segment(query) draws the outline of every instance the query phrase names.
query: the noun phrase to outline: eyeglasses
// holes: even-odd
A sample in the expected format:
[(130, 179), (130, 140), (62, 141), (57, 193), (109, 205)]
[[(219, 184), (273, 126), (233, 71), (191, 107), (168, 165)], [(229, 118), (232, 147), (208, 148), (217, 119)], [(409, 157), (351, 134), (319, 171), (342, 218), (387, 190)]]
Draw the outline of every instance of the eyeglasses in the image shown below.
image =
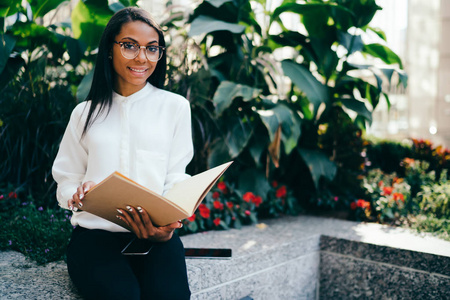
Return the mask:
[(144, 48), (146, 57), (149, 61), (156, 62), (160, 60), (164, 52), (165, 48), (166, 47), (150, 45), (151, 46), (142, 46), (138, 44), (131, 42), (120, 42), (114, 41), (114, 43), (119, 44), (121, 48), (121, 52), (123, 56), (127, 59), (133, 59), (137, 57), (140, 51), (140, 49)]

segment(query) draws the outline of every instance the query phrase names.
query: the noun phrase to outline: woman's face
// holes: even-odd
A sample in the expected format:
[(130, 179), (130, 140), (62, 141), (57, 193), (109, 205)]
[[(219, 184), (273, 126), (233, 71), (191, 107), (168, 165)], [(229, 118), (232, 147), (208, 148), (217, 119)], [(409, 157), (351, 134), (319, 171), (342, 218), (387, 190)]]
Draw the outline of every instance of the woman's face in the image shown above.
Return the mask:
[[(112, 60), (114, 72), (114, 90), (122, 96), (128, 96), (142, 89), (146, 84), (146, 80), (155, 70), (157, 63), (148, 60), (145, 53), (145, 49), (143, 47), (134, 59), (128, 59), (123, 56), (121, 52), (121, 48), (120, 44), (113, 43)], [(159, 37), (157, 32), (154, 28), (143, 22), (139, 21), (133, 21), (123, 24), (120, 32), (115, 38), (115, 42), (130, 42), (135, 43), (141, 46), (159, 46)]]

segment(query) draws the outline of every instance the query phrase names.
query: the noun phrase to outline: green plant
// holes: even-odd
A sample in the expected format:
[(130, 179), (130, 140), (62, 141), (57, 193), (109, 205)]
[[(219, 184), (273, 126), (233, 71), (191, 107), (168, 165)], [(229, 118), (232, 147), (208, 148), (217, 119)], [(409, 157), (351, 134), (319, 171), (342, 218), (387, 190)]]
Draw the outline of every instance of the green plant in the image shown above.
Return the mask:
[[(368, 173), (363, 179), (362, 183), (363, 187), (366, 191), (366, 197), (370, 199), (371, 215), (381, 222), (388, 222), (395, 223), (406, 217), (408, 214), (412, 212), (410, 185), (404, 180), (402, 178), (398, 178), (395, 173), (389, 174), (385, 174), (379, 169), (375, 169), (368, 172)], [(353, 210), (359, 205), (353, 205)]]
[(399, 142), (394, 141), (376, 140), (368, 140), (366, 148), (367, 158), (370, 163), (370, 168), (377, 168), (381, 169), (384, 173), (396, 173), (403, 177), (405, 174), (405, 170), (402, 164), (403, 159), (408, 157), (412, 157), (412, 153), (413, 153), (411, 145)]
[[(248, 175), (251, 169), (254, 175), (280, 179), (296, 190), (295, 196), (309, 198), (323, 185), (322, 181), (335, 182), (327, 186), (335, 189), (334, 193), (349, 199), (345, 186), (358, 186), (354, 178), (361, 173), (364, 160), (359, 154), (362, 150), (361, 129), (371, 122), (371, 112), (383, 97), (388, 99), (381, 89), (383, 79), (391, 82), (392, 74), (397, 73), (400, 77), (400, 82), (406, 85), (406, 76), (402, 70), (402, 63), (396, 54), (383, 45), (383, 33), (367, 25), (379, 8), (374, 1), (306, 1), (302, 4), (285, 1), (274, 10), (267, 1), (209, 1), (205, 0), (198, 5), (185, 23), (180, 22), (182, 16), (177, 12), (164, 24), (178, 34), (171, 44), (179, 47), (181, 39), (188, 49), (171, 70), (172, 88), (191, 99), (194, 122), (194, 136), (197, 143), (195, 164), (204, 168), (232, 159), (240, 166), (240, 173)], [(284, 23), (286, 13), (299, 17), (307, 32), (291, 30)], [(371, 61), (359, 66), (352, 61), (356, 53), (380, 59), (387, 65), (380, 66)], [(362, 37), (369, 30), (380, 35), (380, 43), (364, 44)], [(370, 71), (377, 83), (373, 85), (365, 78), (357, 75), (363, 71)], [(287, 60), (278, 60), (280, 50), (291, 53)], [(286, 90), (286, 76), (292, 81)], [(338, 172), (344, 176), (335, 177)]]
[(283, 214), (295, 215), (301, 212), (297, 202), (285, 185), (279, 185), (275, 180), (272, 184), (266, 195), (261, 196), (249, 191), (243, 192), (230, 184), (222, 180), (209, 193), (204, 201), (190, 218), (183, 220), (184, 226), (179, 232), (180, 234), (193, 233), (200, 231), (211, 230), (221, 230), (231, 228), (240, 228), (245, 224), (257, 223), (259, 219), (278, 217)]
[[(0, 212), (0, 250), (12, 250), (19, 251), (40, 264), (63, 259), (65, 255), (67, 244), (72, 230), (72, 226), (70, 222), (70, 212), (65, 210), (55, 209), (44, 209), (42, 206), (36, 207), (30, 198), (11, 209)], [(0, 199), (0, 203), (2, 206), (5, 199)]]
[(445, 240), (450, 241), (450, 220), (447, 218), (438, 218), (432, 215), (421, 214), (408, 218), (408, 223), (405, 225), (418, 231), (420, 233), (424, 232), (433, 234), (434, 235)]
[(442, 146), (442, 145), (435, 147), (433, 145), (429, 140), (416, 139), (412, 139), (413, 143), (412, 148), (413, 153), (411, 157), (412, 159), (427, 161), (428, 163), (428, 169), (425, 171), (435, 171), (436, 175), (436, 179), (439, 179), (441, 172), (445, 169), (450, 170), (450, 150)]
[(421, 191), (417, 195), (414, 200), (418, 205), (420, 209), (420, 213), (432, 215), (440, 219), (446, 219), (450, 218), (450, 183), (447, 179), (447, 172), (445, 171), (441, 173), (441, 177), (437, 183), (426, 184), (421, 186)]

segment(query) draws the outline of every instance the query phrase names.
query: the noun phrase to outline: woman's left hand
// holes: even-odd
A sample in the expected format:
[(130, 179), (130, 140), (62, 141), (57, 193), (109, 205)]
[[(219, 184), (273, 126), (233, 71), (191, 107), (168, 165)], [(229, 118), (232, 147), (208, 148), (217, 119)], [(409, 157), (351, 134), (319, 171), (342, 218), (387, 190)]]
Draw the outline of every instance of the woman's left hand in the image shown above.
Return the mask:
[(170, 240), (172, 236), (175, 229), (183, 227), (181, 222), (175, 222), (165, 226), (158, 227), (153, 224), (148, 213), (144, 209), (139, 206), (135, 208), (131, 206), (127, 206), (126, 209), (116, 209), (119, 213), (117, 217), (126, 223), (129, 227), (139, 239), (147, 239), (156, 242), (164, 242)]

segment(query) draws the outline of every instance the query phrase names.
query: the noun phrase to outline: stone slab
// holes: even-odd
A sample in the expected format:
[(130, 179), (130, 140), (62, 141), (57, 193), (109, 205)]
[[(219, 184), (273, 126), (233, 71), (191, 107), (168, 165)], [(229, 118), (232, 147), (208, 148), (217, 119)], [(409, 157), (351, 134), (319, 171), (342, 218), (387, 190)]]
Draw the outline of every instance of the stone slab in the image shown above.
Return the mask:
[[(248, 296), (256, 300), (267, 299), (265, 295), (270, 295), (269, 299), (277, 299), (276, 294), (285, 299), (313, 299), (317, 293), (319, 280), (318, 254), (323, 252), (322, 257), (326, 258), (326, 250), (319, 247), (320, 236), (325, 235), (339, 239), (438, 255), (450, 257), (450, 243), (425, 234), (419, 235), (408, 230), (375, 224), (369, 224), (310, 216), (297, 216), (262, 221), (259, 225), (245, 226), (240, 230), (215, 231), (185, 236), (181, 237), (185, 247), (231, 248), (233, 252), (232, 260), (187, 259), (188, 275), (191, 289), (196, 299), (215, 299), (216, 294), (225, 299), (240, 299)], [(79, 299), (70, 281), (64, 262), (55, 262), (42, 267), (28, 261), (18, 252), (0, 252), (0, 299)], [(333, 253), (333, 257), (346, 254)], [(355, 258), (364, 261), (365, 257)]]

